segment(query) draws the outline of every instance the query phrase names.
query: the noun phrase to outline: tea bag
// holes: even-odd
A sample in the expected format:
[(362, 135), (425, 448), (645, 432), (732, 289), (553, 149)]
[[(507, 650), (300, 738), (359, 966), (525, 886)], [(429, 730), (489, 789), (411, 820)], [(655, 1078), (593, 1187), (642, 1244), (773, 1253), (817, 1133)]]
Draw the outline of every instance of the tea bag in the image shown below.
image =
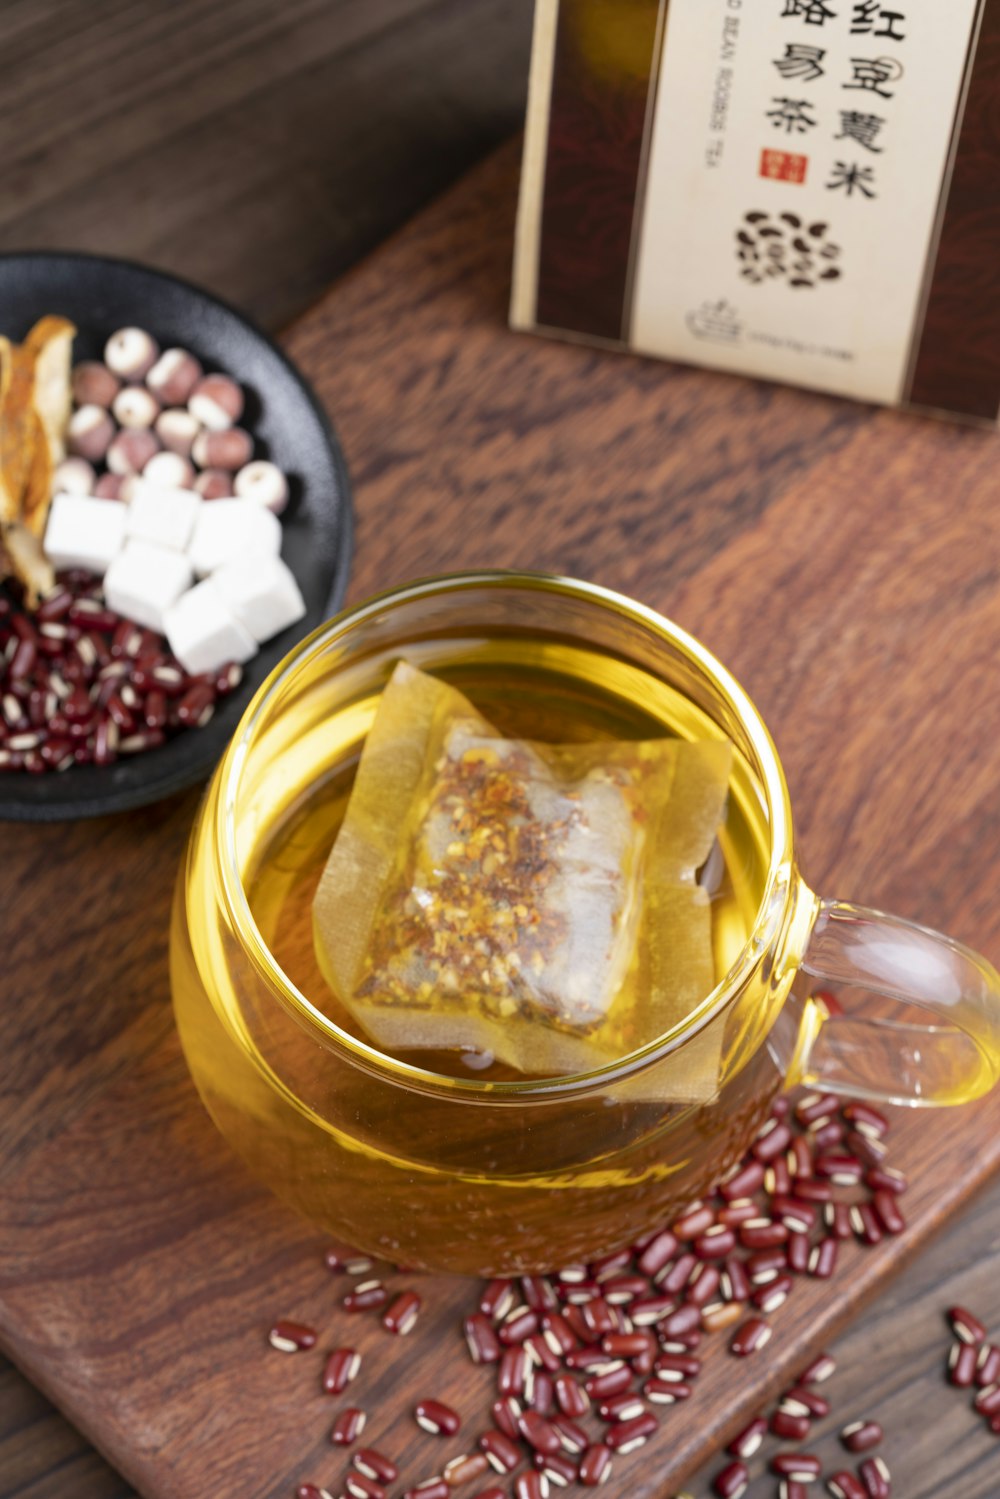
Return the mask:
[[(591, 1070), (652, 1041), (686, 1015), (714, 986), (709, 900), (694, 878), (712, 846), (727, 792), (731, 747), (727, 741), (612, 741), (556, 746), (503, 738), (457, 689), (400, 662), (385, 690), (364, 748), (345, 818), (316, 891), (312, 916), (317, 957), (330, 986), (377, 1045), (390, 1051), (464, 1049), (487, 1053), (524, 1073), (553, 1076)], [(671, 1065), (638, 1076), (639, 1095), (702, 1100), (717, 1089), (718, 1037), (709, 1044), (685, 1045)]]

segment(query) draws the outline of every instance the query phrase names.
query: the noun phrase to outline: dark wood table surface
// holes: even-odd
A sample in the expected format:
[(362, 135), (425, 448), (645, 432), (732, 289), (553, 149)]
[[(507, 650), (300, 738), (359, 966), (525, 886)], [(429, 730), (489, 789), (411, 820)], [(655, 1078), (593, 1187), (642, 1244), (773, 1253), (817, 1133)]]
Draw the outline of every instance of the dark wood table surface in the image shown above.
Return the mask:
[[(430, 196), (516, 127), (522, 105), (530, 22), (526, 0), (285, 0), (181, 0), (171, 5), (133, 0), (12, 0), (0, 10), (0, 55), (8, 62), (0, 111), (6, 126), (0, 164), (0, 249), (68, 245), (133, 255), (201, 280), (247, 306), (267, 326), (279, 327), (314, 299), (324, 286)], [(983, 1437), (961, 1400), (950, 1396), (940, 1381), (941, 1335), (935, 1310), (957, 1299), (982, 1309), (1000, 1332), (1000, 1186), (993, 1186), (917, 1260), (838, 1345), (845, 1366), (836, 1386), (839, 1411), (875, 1414), (920, 1463), (907, 1465), (924, 1476), (905, 1499), (985, 1499), (1000, 1492), (1000, 1448)], [(103, 1499), (129, 1494), (129, 1488), (12, 1368), (0, 1364), (0, 1496)], [(984, 537), (983, 587), (996, 588), (996, 537)], [(936, 876), (928, 872), (928, 908), (911, 912), (930, 918)], [(972, 840), (996, 835), (985, 825), (961, 833)]]

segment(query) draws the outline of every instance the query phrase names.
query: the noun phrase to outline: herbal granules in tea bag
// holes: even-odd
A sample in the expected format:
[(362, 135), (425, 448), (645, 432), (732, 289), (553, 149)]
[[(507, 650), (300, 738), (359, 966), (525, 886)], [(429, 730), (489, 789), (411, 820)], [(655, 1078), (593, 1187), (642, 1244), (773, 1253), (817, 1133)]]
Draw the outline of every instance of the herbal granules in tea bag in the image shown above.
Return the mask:
[[(556, 1075), (588, 1070), (635, 1050), (681, 1020), (714, 985), (709, 902), (694, 877), (712, 847), (726, 798), (731, 749), (727, 741), (615, 741), (553, 746), (503, 738), (457, 690), (401, 662), (385, 690), (363, 752), (346, 815), (314, 898), (314, 930), (318, 959), (331, 987), (377, 1044), (389, 1050), (474, 1049), (531, 1075)], [(717, 1084), (718, 1039), (671, 1086), (678, 1098), (710, 1097)]]

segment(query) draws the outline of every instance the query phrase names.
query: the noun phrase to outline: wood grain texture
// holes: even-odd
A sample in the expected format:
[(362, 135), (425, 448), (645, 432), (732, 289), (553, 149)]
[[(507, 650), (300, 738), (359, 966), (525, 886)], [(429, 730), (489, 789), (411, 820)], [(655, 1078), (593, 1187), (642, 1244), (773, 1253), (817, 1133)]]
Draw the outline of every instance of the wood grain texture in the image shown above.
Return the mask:
[[(1000, 704), (988, 681), (1000, 641), (1000, 551), (993, 497), (994, 437), (798, 393), (507, 334), (503, 323), (516, 160), (508, 151), (392, 241), (293, 330), (288, 344), (333, 410), (354, 469), (360, 523), (354, 597), (420, 572), (479, 563), (559, 567), (629, 591), (698, 632), (740, 675), (774, 728), (796, 800), (805, 872), (819, 885), (940, 924), (995, 956), (998, 946), (995, 756)], [(15, 951), (14, 984), (33, 993), (4, 1026), (10, 1127), (0, 1239), (0, 1335), (19, 1360), (148, 1495), (283, 1494), (305, 1474), (336, 1480), (313, 1366), (268, 1355), (261, 1332), (275, 1311), (333, 1320), (331, 1284), (318, 1265), (316, 1236), (286, 1218), (241, 1172), (196, 1106), (167, 1016), (162, 920), (192, 800), (73, 831), (16, 828), (5, 839), (9, 930), (36, 932)], [(963, 1189), (997, 1162), (1000, 1097), (969, 1111), (906, 1118), (899, 1128), (901, 1161), (922, 1166), (908, 1209), (920, 1232), (951, 1216)], [(764, 1371), (713, 1355), (713, 1373), (679, 1425), (613, 1482), (613, 1493), (664, 1495), (700, 1441), (717, 1439)], [(849, 1315), (876, 1283), (877, 1251), (827, 1293), (802, 1286), (782, 1316), (766, 1371), (777, 1381), (811, 1334)], [(444, 1282), (428, 1287), (421, 1376), (471, 1409), (476, 1385), (463, 1362), (447, 1368), (465, 1288)], [(369, 1328), (365, 1393), (408, 1433), (394, 1448), (424, 1465), (439, 1452), (401, 1416), (395, 1346)], [(96, 911), (46, 957), (52, 909), (78, 905), (82, 890)], [(962, 1499), (995, 1495), (995, 1469), (972, 1443)], [(996, 1284), (976, 1273), (980, 1308), (999, 1325)], [(887, 1351), (880, 1366), (898, 1390), (910, 1375)], [(995, 1191), (984, 1224), (1000, 1223)], [(911, 1470), (915, 1494), (931, 1469)]]
[(247, 308), (269, 328), (278, 328), (317, 298), (333, 278), (520, 124), (527, 79), (532, 0), (224, 0), (8, 0), (0, 9), (0, 49), (6, 82), (0, 104), (0, 249), (73, 248), (134, 257), (194, 279)]

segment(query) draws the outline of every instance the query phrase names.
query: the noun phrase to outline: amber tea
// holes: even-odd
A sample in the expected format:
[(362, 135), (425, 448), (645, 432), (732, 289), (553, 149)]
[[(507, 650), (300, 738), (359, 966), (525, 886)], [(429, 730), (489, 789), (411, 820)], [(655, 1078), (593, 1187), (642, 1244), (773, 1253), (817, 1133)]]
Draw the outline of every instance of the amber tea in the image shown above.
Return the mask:
[[(534, 1263), (551, 1229), (537, 1199), (537, 1187), (551, 1181), (552, 1212), (571, 1192), (582, 1235), (592, 1239), (594, 1217), (604, 1215), (608, 1180), (627, 1181), (633, 1197), (673, 1195), (672, 1179), (689, 1180), (682, 1157), (664, 1161), (661, 1133), (667, 1122), (689, 1114), (693, 1136), (714, 1138), (718, 1166), (737, 1154), (747, 1111), (763, 1110), (780, 1076), (765, 1052), (749, 1060), (748, 1024), (717, 1025), (670, 1064), (670, 1079), (652, 1091), (620, 1083), (616, 1095), (633, 1142), (615, 1160), (607, 1106), (617, 1100), (611, 1085), (597, 1109), (593, 1103), (546, 1105), (535, 1159), (520, 1129), (501, 1136), (484, 1156), (481, 1135), (498, 1127), (479, 1110), (458, 1111), (419, 1096), (383, 1099), (363, 1070), (346, 1074), (308, 1044), (298, 1027), (280, 1040), (267, 1026), (270, 1057), (257, 1053), (235, 983), (223, 972), (217, 1005), (247, 1049), (235, 1067), (231, 1046), (220, 1047), (218, 1026), (183, 1023), (198, 1008), (197, 994), (187, 1000), (183, 970), (177, 1000), (185, 1044), (212, 1111), (243, 1114), (235, 1129), (249, 1160), (273, 1180), (280, 1157), (280, 1188), (308, 1215), (323, 1217), (361, 1243), (418, 1263), (438, 1232), (454, 1243), (456, 1212), (475, 1221), (521, 1212), (525, 1224), (518, 1256)], [(311, 697), (302, 700), (300, 724), (289, 720), (270, 764), (260, 766), (256, 794), (234, 829), (248, 904), (261, 937), (284, 974), (315, 1009), (366, 1046), (373, 1038), (325, 977), (314, 943), (312, 909), (317, 887), (346, 812), (365, 739), (375, 717), (384, 683), (380, 683), (325, 716)], [(500, 636), (409, 649), (406, 656), (458, 690), (507, 738), (558, 746), (724, 739), (702, 710), (675, 689), (583, 645)], [(704, 992), (724, 976), (745, 948), (757, 918), (768, 867), (767, 805), (745, 758), (736, 755), (728, 781), (725, 812), (696, 876), (709, 913), (710, 961)], [(522, 1079), (526, 1073), (489, 1047), (466, 1043), (390, 1049), (395, 1061), (423, 1072), (490, 1085)], [(711, 1064), (711, 1086), (696, 1088), (695, 1097), (709, 1103), (726, 1075), (743, 1068), (736, 1100), (722, 1113), (688, 1108), (690, 1079)], [(290, 1070), (309, 1079), (294, 1103), (283, 1088), (261, 1092), (260, 1077)], [(395, 1229), (372, 1235), (362, 1203), (384, 1193)], [(329, 1125), (330, 1094), (337, 1093), (341, 1114), (359, 1119), (348, 1144)], [(345, 1151), (343, 1174), (329, 1170), (330, 1135)], [(428, 1224), (426, 1212), (446, 1194), (451, 1201), (438, 1226)], [(406, 1238), (410, 1214), (421, 1214), (420, 1249)], [(622, 1214), (604, 1238), (626, 1237), (628, 1212)], [(482, 1250), (470, 1248), (463, 1269), (483, 1268)], [(530, 1186), (532, 1212), (516, 1207), (519, 1193)], [(582, 1156), (587, 1164), (566, 1176), (568, 1162)], [(196, 903), (187, 913), (198, 945)], [(399, 1118), (387, 1141), (386, 1111)], [(595, 1053), (597, 1067), (615, 1059)]]
[[(255, 698), (205, 796), (178, 883), (170, 953), (179, 1031), (198, 1091), (223, 1134), (272, 1190), (340, 1239), (415, 1267), (484, 1273), (549, 1270), (630, 1243), (716, 1183), (745, 1150), (785, 1080), (879, 1100), (924, 1104), (960, 1103), (988, 1091), (1000, 1068), (1000, 978), (984, 958), (941, 934), (851, 903), (818, 899), (797, 874), (787, 784), (766, 728), (742, 689), (696, 640), (650, 610), (592, 585), (548, 577), (486, 573), (412, 583), (335, 619), (293, 652)], [(437, 898), (481, 865), (442, 841), (465, 754), (485, 747), (541, 829), (563, 822), (574, 836), (557, 839), (559, 863), (536, 893), (540, 919), (556, 918), (556, 937), (536, 953), (500, 942), (492, 950), (539, 965), (531, 982), (508, 995), (533, 1036), (543, 1022), (585, 1048), (582, 1057), (542, 1056), (535, 1049), (503, 1054), (482, 1024), (507, 993), (482, 966), (471, 984), (459, 978), (461, 943), (484, 936), (459, 909), (444, 936), (453, 982), (430, 983), (426, 944), (435, 926), (397, 922), (410, 895)], [(683, 898), (707, 915), (698, 988), (677, 991), (662, 1036), (601, 1027), (615, 1019), (616, 984), (641, 1019), (646, 992), (612, 937), (634, 920), (622, 872), (637, 848), (631, 814), (649, 803), (645, 775), (714, 743), (731, 761), (723, 799), (679, 865)], [(385, 783), (377, 776), (368, 827), (386, 840), (380, 853), (365, 833), (334, 883), (318, 961), (312, 910), (327, 865), (352, 827), (352, 789), (363, 799), (364, 752), (400, 661), (462, 698), (479, 731), (445, 740), (411, 813), (376, 807)], [(562, 939), (574, 929), (558, 883), (596, 866), (575, 839), (584, 824), (607, 827), (587, 917), (601, 933), (602, 982)], [(653, 954), (648, 971), (667, 972), (679, 931), (651, 900), (633, 945), (636, 963), (667, 933), (667, 956)], [(362, 862), (375, 850), (383, 865), (378, 910), (392, 919), (375, 942), (351, 929), (372, 889)], [(392, 999), (426, 1004), (417, 1029), (364, 1009), (391, 976)], [(823, 985), (838, 987), (843, 1005), (831, 1008), (812, 996)], [(653, 851), (671, 845), (655, 819), (646, 831)], [(477, 920), (494, 941), (497, 924), (480, 899)], [(578, 823), (566, 807), (578, 790), (588, 815)], [(449, 1023), (432, 1034), (426, 1016)]]

